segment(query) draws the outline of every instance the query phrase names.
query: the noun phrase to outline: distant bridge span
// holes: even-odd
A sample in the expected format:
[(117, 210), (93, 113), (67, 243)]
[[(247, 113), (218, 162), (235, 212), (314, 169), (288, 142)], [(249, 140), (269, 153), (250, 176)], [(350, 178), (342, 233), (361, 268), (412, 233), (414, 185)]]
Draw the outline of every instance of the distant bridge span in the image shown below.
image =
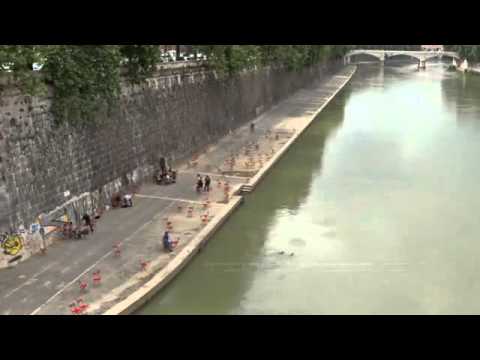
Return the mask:
[(402, 55), (411, 57), (417, 59), (419, 62), (419, 68), (425, 68), (426, 61), (437, 58), (450, 57), (456, 60), (461, 60), (460, 56), (455, 52), (451, 51), (411, 51), (389, 50), (377, 50), (357, 49), (348, 52), (344, 57), (344, 62), (348, 65), (351, 61), (351, 57), (357, 55), (363, 54), (372, 56), (377, 58), (383, 63), (386, 59)]

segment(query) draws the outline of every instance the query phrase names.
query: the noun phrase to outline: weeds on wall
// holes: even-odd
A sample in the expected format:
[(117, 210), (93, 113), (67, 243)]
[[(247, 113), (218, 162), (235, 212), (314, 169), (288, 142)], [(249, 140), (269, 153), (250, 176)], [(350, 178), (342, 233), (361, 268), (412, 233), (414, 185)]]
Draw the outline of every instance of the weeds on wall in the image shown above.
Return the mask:
[[(132, 84), (140, 84), (153, 75), (161, 59), (161, 46), (157, 45), (0, 45), (0, 75), (12, 76), (16, 84), (25, 94), (36, 96), (45, 94), (49, 86), (53, 89), (52, 111), (58, 125), (67, 121), (73, 125), (94, 121), (96, 112), (101, 108), (112, 109), (116, 104), (120, 94), (120, 84), (123, 76)], [(206, 55), (208, 66), (222, 77), (231, 76), (242, 71), (251, 71), (263, 66), (280, 66), (294, 72), (318, 62), (341, 56), (348, 50), (348, 46), (338, 45), (194, 45), (194, 50)]]

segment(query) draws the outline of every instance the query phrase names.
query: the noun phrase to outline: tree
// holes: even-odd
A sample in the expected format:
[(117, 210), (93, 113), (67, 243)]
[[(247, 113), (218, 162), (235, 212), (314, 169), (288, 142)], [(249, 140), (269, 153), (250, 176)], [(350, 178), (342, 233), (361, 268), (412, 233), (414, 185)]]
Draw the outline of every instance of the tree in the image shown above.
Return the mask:
[(231, 75), (237, 72), (254, 68), (257, 66), (283, 66), (290, 70), (298, 70), (306, 66), (314, 64), (324, 60), (341, 57), (351, 48), (349, 46), (327, 45), (198, 45), (195, 49), (208, 55), (208, 62), (210, 66), (222, 74)]
[(117, 45), (60, 45), (50, 51), (46, 60), (44, 69), (45, 79), (54, 87), (52, 110), (58, 123), (70, 118), (75, 121), (91, 119), (95, 111), (104, 105), (113, 105), (120, 92), (120, 69), (119, 65), (122, 57)]
[(44, 84), (39, 76), (33, 72), (33, 65), (37, 63), (43, 63), (48, 55), (55, 47), (55, 45), (2, 45), (0, 48), (0, 75), (11, 74), (22, 91), (29, 94), (40, 94), (45, 88)]
[[(141, 83), (153, 74), (160, 59), (160, 50), (158, 45), (0, 45), (0, 76), (12, 76), (22, 91), (31, 95), (42, 94), (48, 84), (53, 87), (53, 97), (52, 110), (58, 123), (68, 119), (73, 122), (93, 119), (95, 111), (102, 107), (110, 108), (116, 101), (120, 93), (121, 69), (125, 70), (126, 79), (133, 84)], [(330, 59), (341, 57), (350, 47), (339, 45), (195, 45), (193, 50), (202, 52), (208, 56), (208, 65), (223, 76), (231, 76), (239, 72), (253, 70), (262, 66), (279, 66), (294, 71)], [(42, 71), (33, 71), (33, 64), (44, 64)]]
[(133, 83), (140, 83), (153, 74), (156, 69), (156, 65), (160, 62), (160, 49), (158, 45), (120, 45), (120, 54), (125, 58), (124, 66), (126, 67), (126, 73), (128, 80)]
[(462, 58), (466, 58), (470, 61), (475, 62), (480, 61), (480, 45), (447, 45), (445, 46), (446, 50), (453, 51), (457, 52)]

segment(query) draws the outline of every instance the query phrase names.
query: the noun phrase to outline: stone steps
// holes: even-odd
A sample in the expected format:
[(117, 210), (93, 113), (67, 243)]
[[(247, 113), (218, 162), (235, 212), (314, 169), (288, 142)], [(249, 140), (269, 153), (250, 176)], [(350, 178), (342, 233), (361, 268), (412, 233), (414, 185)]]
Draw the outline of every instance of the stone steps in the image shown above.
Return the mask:
[(240, 189), (240, 192), (243, 193), (251, 193), (253, 190), (253, 186), (248, 184), (244, 184)]

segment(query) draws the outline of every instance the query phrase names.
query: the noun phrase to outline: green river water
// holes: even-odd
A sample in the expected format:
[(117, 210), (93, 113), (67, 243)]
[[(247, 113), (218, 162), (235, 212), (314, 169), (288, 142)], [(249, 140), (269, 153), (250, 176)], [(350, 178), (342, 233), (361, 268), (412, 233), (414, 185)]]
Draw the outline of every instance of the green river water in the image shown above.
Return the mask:
[(450, 73), (440, 64), (432, 64), (424, 71), (416, 71), (416, 65), (395, 66), (361, 65), (351, 82), (328, 106), (255, 191), (212, 239), (201, 253), (164, 289), (137, 314), (480, 314), (480, 183), (480, 76)]

